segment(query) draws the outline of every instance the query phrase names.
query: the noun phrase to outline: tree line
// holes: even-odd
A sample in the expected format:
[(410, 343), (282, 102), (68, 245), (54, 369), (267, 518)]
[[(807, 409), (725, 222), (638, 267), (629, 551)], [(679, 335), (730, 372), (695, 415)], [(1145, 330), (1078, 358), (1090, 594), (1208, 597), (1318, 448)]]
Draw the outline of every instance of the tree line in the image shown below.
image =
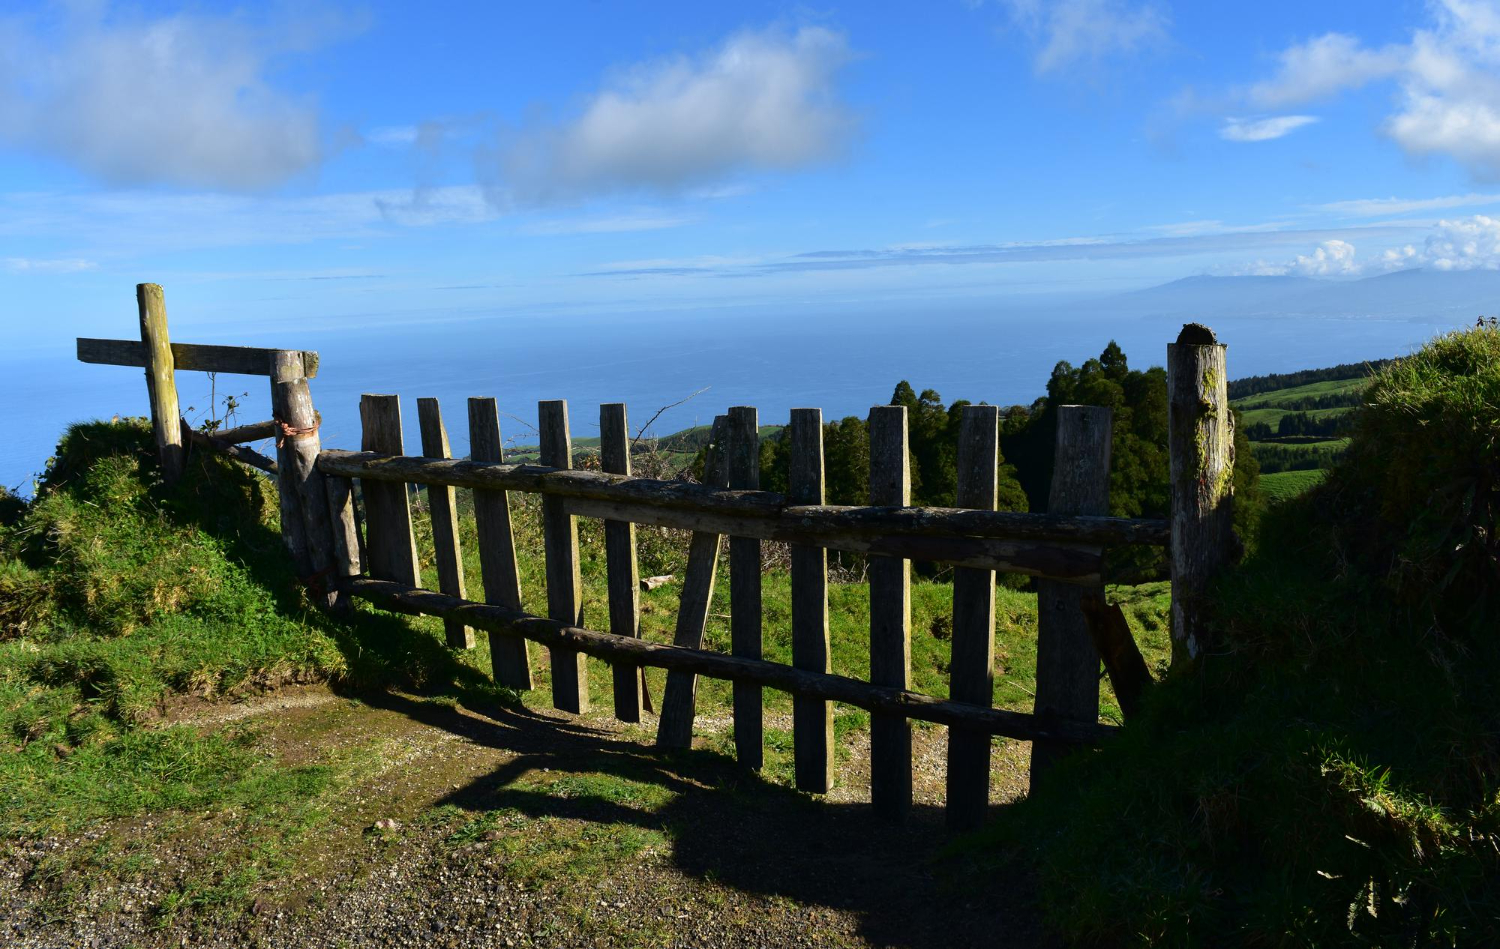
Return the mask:
[(1369, 376), (1391, 363), (1391, 359), (1381, 359), (1367, 362), (1344, 364), (1326, 368), (1303, 370), (1296, 372), (1245, 377), (1228, 381), (1228, 394), (1231, 399), (1241, 399), (1259, 393), (1300, 386), (1318, 382), (1362, 378)]

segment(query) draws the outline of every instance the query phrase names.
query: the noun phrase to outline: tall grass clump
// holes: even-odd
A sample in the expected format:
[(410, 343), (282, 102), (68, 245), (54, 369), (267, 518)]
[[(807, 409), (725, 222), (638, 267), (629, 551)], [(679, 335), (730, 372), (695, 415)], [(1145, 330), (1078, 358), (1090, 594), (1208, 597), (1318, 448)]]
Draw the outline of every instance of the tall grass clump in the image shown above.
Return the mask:
[(1098, 754), (1077, 755), (1032, 799), (1005, 816), (988, 841), (992, 853), (1035, 860), (1048, 920), (1069, 943), (1085, 945), (1242, 946), (1483, 946), (1500, 944), (1500, 700), (1500, 637), (1494, 636), (1500, 585), (1495, 572), (1496, 436), (1500, 429), (1500, 333), (1479, 330), (1445, 336), (1377, 373), (1356, 422), (1349, 453), (1323, 486), (1266, 512), (1257, 550), (1216, 584), (1214, 618), (1223, 647), (1198, 673), (1158, 684), (1143, 718)]

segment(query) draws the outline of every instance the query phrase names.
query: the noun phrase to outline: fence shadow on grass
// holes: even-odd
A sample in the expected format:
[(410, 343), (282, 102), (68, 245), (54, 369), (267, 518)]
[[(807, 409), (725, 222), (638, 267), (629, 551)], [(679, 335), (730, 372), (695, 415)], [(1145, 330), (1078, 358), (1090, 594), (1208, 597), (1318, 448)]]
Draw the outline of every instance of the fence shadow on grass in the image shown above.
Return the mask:
[[(449, 793), (441, 801), (477, 815), (508, 809), (530, 816), (632, 826), (661, 833), (671, 840), (673, 866), (686, 875), (760, 896), (776, 897), (858, 914), (862, 936), (874, 945), (937, 949), (966, 946), (1035, 945), (1041, 943), (1031, 874), (1019, 869), (1006, 879), (987, 878), (963, 859), (942, 854), (947, 841), (941, 807), (918, 805), (903, 826), (878, 821), (868, 805), (819, 801), (739, 768), (730, 757), (711, 751), (665, 752), (579, 720), (559, 719), (516, 707), (487, 707), (482, 717), (460, 709), (388, 693), (364, 696), (366, 702), (515, 756), (503, 766)], [(566, 796), (526, 784), (525, 777), (547, 769), (554, 775), (590, 775), (655, 786), (667, 792), (667, 803), (655, 808), (637, 807), (606, 795), (571, 792)]]

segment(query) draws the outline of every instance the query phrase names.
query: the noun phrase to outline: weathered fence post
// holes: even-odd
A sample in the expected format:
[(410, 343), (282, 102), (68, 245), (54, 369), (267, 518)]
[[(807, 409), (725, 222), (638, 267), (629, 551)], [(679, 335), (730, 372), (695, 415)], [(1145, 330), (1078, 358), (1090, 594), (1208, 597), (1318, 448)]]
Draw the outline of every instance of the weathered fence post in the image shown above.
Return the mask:
[[(759, 539), (747, 537), (731, 537), (729, 543), (731, 614), (731, 650), (733, 655), (757, 660), (762, 658), (762, 548)], [(728, 457), (728, 484), (731, 489), (755, 490), (759, 488), (759, 442), (757, 409), (748, 405), (729, 408)], [(733, 686), (734, 737), (737, 761), (746, 768), (759, 771), (763, 763), (763, 690), (757, 683), (734, 681)]]
[[(575, 626), (583, 626), (581, 584), (576, 517), (569, 514), (561, 498), (544, 496), (542, 500), (546, 577), (549, 618)], [(588, 675), (584, 655), (575, 649), (558, 646), (550, 649), (553, 704), (555, 708), (582, 715), (589, 707)], [(542, 465), (562, 469), (572, 468), (572, 453), (566, 400), (551, 400), (539, 402), (540, 461)]]
[(180, 412), (175, 383), (175, 361), (170, 345), (163, 289), (158, 284), (137, 284), (138, 307), (153, 431), (158, 451), (163, 479), (169, 485), (177, 482), (183, 473), (186, 457), (179, 421)]
[[(367, 551), (370, 577), (393, 581), (416, 587), (421, 587), (419, 564), (412, 523), (407, 485), (364, 478), (361, 482), (366, 512)], [(399, 396), (364, 394), (361, 399), (362, 450), (394, 455), (404, 455)]]
[[(696, 530), (691, 536), (673, 642), (677, 646), (699, 650), (702, 646), (715, 586), (721, 542), (721, 534)], [(668, 672), (663, 693), (656, 745), (667, 748), (690, 748), (694, 721), (697, 677), (695, 673), (676, 670)], [(728, 422), (726, 416), (717, 416), (713, 423), (705, 465), (704, 484), (723, 488), (727, 483), (725, 444)]]
[[(955, 566), (953, 584), (954, 609), (950, 667), (950, 696), (953, 700), (986, 707), (993, 705), (995, 599), (993, 570)], [(946, 820), (952, 830), (969, 830), (982, 825), (988, 808), (991, 735), (987, 732), (949, 726)], [(957, 462), (957, 507), (995, 511), (998, 486), (998, 407), (971, 404), (962, 410)]]
[[(519, 611), (523, 608), (507, 491), (475, 488), (473, 494), (480, 563), (486, 602)], [(534, 688), (528, 640), (518, 637), (490, 635), (492, 676), (498, 685), (524, 691)], [(476, 462), (503, 462), (503, 446), (496, 402), (493, 398), (470, 398), (468, 403), (470, 456)]]
[[(1090, 722), (1098, 719), (1100, 661), (1083, 607), (1087, 597), (1102, 597), (1102, 587), (1092, 589), (1075, 584), (1039, 579), (1037, 665), (1034, 710), (1040, 716)], [(1066, 405), (1056, 408), (1056, 442), (1048, 514), (1107, 515), (1112, 434), (1112, 411), (1106, 407)], [(1032, 788), (1053, 763), (1070, 749), (1066, 742), (1038, 741), (1032, 743), (1030, 778)]]
[(313, 407), (300, 351), (275, 351), (270, 358), (273, 419), (278, 423), (277, 444), (278, 482), (283, 535), (303, 582), (307, 583), (311, 596), (328, 608), (338, 602), (334, 535), (324, 477), (315, 467), (320, 447), (319, 418)]
[[(606, 520), (604, 524), (610, 633), (639, 639), (639, 579), (635, 525), (627, 521)], [(607, 473), (631, 475), (630, 443), (626, 406), (623, 402), (600, 405), (601, 468)], [(619, 721), (640, 723), (643, 708), (642, 668), (628, 663), (613, 663), (612, 669), (615, 716)]]
[[(870, 647), (870, 682), (910, 690), (910, 560), (871, 555), (868, 566), (871, 634)], [(902, 715), (876, 712), (871, 714), (871, 799), (874, 810), (882, 817), (899, 820), (910, 810), (912, 795), (912, 754), (910, 722)], [(905, 406), (873, 406), (869, 416), (870, 458), (870, 504), (879, 506), (908, 507), (910, 503), (907, 415)]]
[(1218, 342), (1212, 330), (1199, 324), (1186, 324), (1175, 343), (1168, 346), (1167, 365), (1170, 484), (1170, 549), (1172, 588), (1171, 627), (1174, 672), (1190, 667), (1212, 646), (1204, 620), (1203, 594), (1211, 579), (1233, 558), (1236, 547), (1232, 524), (1233, 508), (1234, 428), (1227, 390), (1226, 347)]
[(335, 608), (342, 611), (349, 609), (348, 580), (361, 575), (363, 542), (360, 535), (352, 480), (337, 476), (324, 476), (331, 529), (333, 533), (333, 573)]
[[(791, 611), (793, 667), (823, 674), (831, 671), (827, 592), (827, 549), (796, 544), (791, 547)], [(813, 793), (826, 793), (832, 785), (834, 761), (832, 704), (825, 699), (796, 694), (793, 699), (793, 732), (795, 785), (800, 790)], [(788, 434), (791, 444), (788, 502), (799, 505), (821, 505), (825, 503), (822, 409), (802, 408), (791, 410)]]
[[(448, 486), (428, 485), (428, 502), (433, 532), (434, 551), (440, 592), (463, 598), (467, 597), (459, 537), (455, 489)], [(417, 402), (422, 453), (426, 458), (450, 458), (449, 440), (441, 415), (439, 401), (434, 398), (419, 398)], [(475, 647), (474, 631), (460, 622), (444, 621), (446, 643), (453, 648), (466, 649)]]

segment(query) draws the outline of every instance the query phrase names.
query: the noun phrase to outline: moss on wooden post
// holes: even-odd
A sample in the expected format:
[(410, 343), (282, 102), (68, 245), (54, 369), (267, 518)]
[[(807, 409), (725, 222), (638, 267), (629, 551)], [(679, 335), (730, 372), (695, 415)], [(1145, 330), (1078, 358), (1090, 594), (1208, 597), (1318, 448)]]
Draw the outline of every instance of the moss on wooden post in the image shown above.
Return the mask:
[(1187, 323), (1175, 343), (1168, 346), (1167, 370), (1171, 504), (1170, 517), (1171, 570), (1173, 589), (1171, 616), (1174, 673), (1193, 666), (1215, 645), (1205, 615), (1204, 592), (1213, 578), (1234, 556), (1236, 544), (1232, 528), (1233, 506), (1234, 423), (1227, 394), (1226, 349), (1207, 326)]

